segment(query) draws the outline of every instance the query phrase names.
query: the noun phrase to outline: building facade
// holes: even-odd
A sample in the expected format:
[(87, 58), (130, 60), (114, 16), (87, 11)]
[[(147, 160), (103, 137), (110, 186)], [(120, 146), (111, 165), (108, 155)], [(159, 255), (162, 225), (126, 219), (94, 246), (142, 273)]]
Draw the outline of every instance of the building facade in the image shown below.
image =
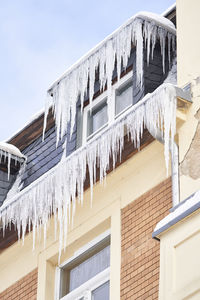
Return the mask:
[[(6, 143), (0, 143), (0, 227), (0, 299), (72, 300), (77, 299), (107, 300), (128, 299), (199, 299), (200, 268), (198, 263), (199, 241), (199, 198), (200, 176), (198, 159), (199, 129), (199, 60), (200, 39), (198, 34), (199, 22), (198, 14), (200, 7), (198, 0), (193, 0), (193, 6), (186, 0), (179, 0), (163, 16), (141, 13), (130, 19), (117, 31), (89, 53), (62, 76), (49, 89), (48, 110), (38, 116)], [(47, 123), (43, 128), (44, 116)]]

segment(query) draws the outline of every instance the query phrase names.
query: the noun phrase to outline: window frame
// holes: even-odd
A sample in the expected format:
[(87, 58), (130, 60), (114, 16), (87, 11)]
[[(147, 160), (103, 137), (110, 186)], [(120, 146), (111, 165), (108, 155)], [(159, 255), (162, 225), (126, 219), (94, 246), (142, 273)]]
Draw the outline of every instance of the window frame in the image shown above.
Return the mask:
[(105, 101), (107, 101), (108, 94), (107, 90), (105, 91), (92, 101), (91, 105), (89, 104), (83, 109), (83, 113), (82, 132), (82, 145), (86, 145), (87, 141), (94, 137), (96, 135), (106, 127), (113, 123), (116, 119), (124, 113), (131, 107), (135, 104), (134, 103), (126, 108), (118, 114), (116, 116), (116, 93), (118, 89), (119, 89), (128, 83), (133, 77), (133, 70), (131, 70), (112, 85), (111, 96), (111, 101), (107, 102), (107, 111), (110, 111), (111, 113), (112, 114), (108, 115), (108, 120), (106, 124), (105, 124), (100, 128), (96, 131), (91, 134), (91, 135), (87, 136), (88, 124), (88, 115), (90, 112), (90, 110), (94, 109), (100, 105)]
[(109, 229), (89, 242), (89, 243), (85, 245), (81, 248), (76, 251), (72, 257), (65, 261), (57, 267), (56, 266), (55, 279), (55, 300), (74, 300), (78, 298), (80, 298), (84, 296), (88, 300), (93, 299), (91, 298), (92, 292), (92, 291), (108, 281), (109, 281), (110, 277), (110, 266), (90, 279), (69, 293), (62, 297), (60, 296), (61, 292), (61, 284), (62, 270), (68, 266), (72, 265), (72, 264), (78, 260), (85, 259), (83, 258), (89, 254), (87, 253), (89, 253), (101, 247), (105, 244), (110, 244), (110, 240), (111, 238), (110, 233), (111, 233), (110, 229)]

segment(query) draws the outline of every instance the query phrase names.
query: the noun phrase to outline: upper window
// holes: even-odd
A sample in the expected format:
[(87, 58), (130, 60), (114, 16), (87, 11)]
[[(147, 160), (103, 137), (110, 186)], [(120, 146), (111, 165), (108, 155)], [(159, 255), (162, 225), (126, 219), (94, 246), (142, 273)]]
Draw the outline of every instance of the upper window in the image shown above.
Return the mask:
[(78, 256), (70, 262), (63, 266), (59, 268), (60, 275), (59, 286), (59, 299), (66, 300), (87, 300), (109, 300), (109, 278), (110, 256), (110, 252), (109, 237), (108, 237), (96, 245), (90, 248), (83, 254)]
[(108, 121), (107, 104), (106, 99), (102, 101), (92, 109), (92, 113), (88, 112), (87, 121), (87, 137), (91, 137), (106, 125)]
[[(122, 78), (112, 86), (112, 101), (109, 103), (110, 107), (108, 107), (107, 100), (107, 90), (103, 93), (92, 102), (92, 109), (89, 105), (84, 108), (82, 130), (82, 143), (85, 143), (100, 131), (108, 125), (112, 123), (115, 119), (133, 105), (133, 96), (132, 71), (122, 77)], [(108, 111), (110, 112), (108, 115)]]
[(131, 106), (133, 105), (133, 89), (132, 80), (128, 80), (125, 84), (121, 86), (116, 90), (115, 101), (115, 115), (118, 115), (122, 113), (126, 110)]

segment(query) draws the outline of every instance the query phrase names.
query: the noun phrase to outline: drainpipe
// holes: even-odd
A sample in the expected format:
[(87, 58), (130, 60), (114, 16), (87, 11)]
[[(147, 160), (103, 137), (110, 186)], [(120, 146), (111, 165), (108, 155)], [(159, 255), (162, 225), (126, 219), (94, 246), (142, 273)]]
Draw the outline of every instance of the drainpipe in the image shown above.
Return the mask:
[[(176, 142), (171, 140), (170, 153), (171, 151), (171, 166), (172, 184), (172, 199), (173, 207), (174, 207), (180, 202), (179, 199), (180, 195), (179, 194), (179, 152), (178, 145), (175, 143)], [(147, 128), (150, 134), (157, 140), (163, 144), (164, 144), (164, 140), (162, 136), (161, 131), (157, 130), (155, 131), (149, 128), (148, 129), (149, 125)], [(173, 152), (172, 150), (173, 147)]]

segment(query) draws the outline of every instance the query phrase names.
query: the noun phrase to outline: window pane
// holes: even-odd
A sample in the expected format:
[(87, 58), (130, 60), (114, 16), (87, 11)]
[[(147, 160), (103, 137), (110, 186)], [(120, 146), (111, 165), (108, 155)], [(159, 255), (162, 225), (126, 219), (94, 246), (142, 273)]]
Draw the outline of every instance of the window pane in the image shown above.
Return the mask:
[(96, 289), (92, 292), (92, 300), (109, 300), (109, 281), (107, 282)]
[(93, 116), (93, 132), (97, 131), (100, 128), (107, 122), (107, 106), (104, 106), (101, 110), (97, 111)]
[(69, 277), (69, 292), (70, 292), (99, 273), (104, 270), (110, 266), (110, 246), (108, 246), (102, 250), (89, 258), (74, 268), (70, 270)]
[(88, 116), (88, 136), (95, 132), (99, 129), (104, 125), (106, 124), (108, 120), (107, 111), (107, 105), (105, 101), (103, 104), (102, 104), (92, 111), (91, 115), (89, 111)]
[(117, 90), (116, 95), (116, 115), (123, 111), (125, 109), (133, 104), (133, 89), (132, 82), (131, 80), (128, 84), (121, 88)]

